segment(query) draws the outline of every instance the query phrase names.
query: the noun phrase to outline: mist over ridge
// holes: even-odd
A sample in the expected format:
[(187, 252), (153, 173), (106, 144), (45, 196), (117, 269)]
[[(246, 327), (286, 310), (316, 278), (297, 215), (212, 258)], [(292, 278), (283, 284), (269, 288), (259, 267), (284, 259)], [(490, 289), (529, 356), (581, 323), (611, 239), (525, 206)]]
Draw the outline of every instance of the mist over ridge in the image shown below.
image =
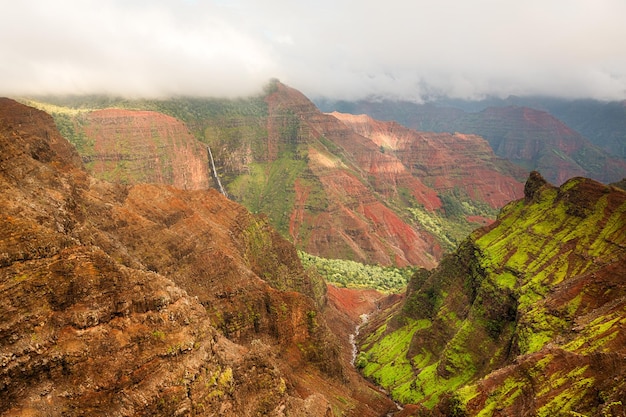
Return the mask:
[(531, 2), (518, 3), (481, 0), (469, 3), (456, 0), (409, 2), (393, 0), (387, 2), (361, 1), (297, 3), (274, 0), (262, 3), (246, 0), (233, 2), (196, 0), (108, 2), (65, 0), (52, 3), (36, 0), (6, 3), (0, 22), (0, 34), (11, 41), (1, 44), (0, 95), (67, 94), (104, 94), (140, 97), (203, 96), (237, 97), (259, 93), (270, 78), (276, 77), (311, 97), (328, 97), (333, 99), (396, 98), (418, 102), (443, 97), (467, 99), (536, 95), (607, 100), (626, 99), (626, 30), (620, 18), (626, 14), (626, 5), (618, 0)]

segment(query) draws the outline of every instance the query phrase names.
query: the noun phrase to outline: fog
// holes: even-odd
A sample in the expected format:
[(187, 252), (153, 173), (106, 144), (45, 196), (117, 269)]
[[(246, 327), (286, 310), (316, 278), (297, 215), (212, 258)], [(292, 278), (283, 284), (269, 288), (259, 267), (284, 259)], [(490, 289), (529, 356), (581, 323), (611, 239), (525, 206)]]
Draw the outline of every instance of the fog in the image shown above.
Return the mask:
[(0, 0), (0, 95), (103, 93), (145, 97), (180, 95), (213, 96), (238, 96), (258, 93), (270, 78), (277, 78), (310, 96), (340, 99), (375, 98), (398, 98), (420, 101), (443, 96), (476, 99), (488, 96), (545, 95), (574, 98), (585, 97), (610, 100), (626, 100), (626, 2), (622, 0), (390, 0), (384, 1), (320, 0), (315, 2), (299, 0), (133, 0), (54, 0)]

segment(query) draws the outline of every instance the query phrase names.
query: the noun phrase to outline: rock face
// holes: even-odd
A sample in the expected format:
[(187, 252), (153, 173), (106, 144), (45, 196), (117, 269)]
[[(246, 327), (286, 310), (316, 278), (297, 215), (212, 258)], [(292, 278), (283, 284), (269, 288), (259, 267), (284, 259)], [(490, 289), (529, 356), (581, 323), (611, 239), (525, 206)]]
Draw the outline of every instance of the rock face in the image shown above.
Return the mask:
[(501, 156), (521, 165), (540, 172), (551, 182), (560, 184), (575, 176), (585, 176), (607, 183), (626, 176), (626, 162), (610, 156), (604, 151), (592, 144), (580, 134), (574, 131), (557, 119), (546, 112), (524, 107), (506, 107), (504, 108), (489, 108), (475, 116), (479, 119), (474, 128), (468, 130), (482, 135), (489, 141), (497, 155)]
[[(377, 189), (391, 196), (390, 182), (405, 186), (419, 202), (434, 210), (441, 205), (437, 194), (418, 179), (411, 176), (397, 160), (383, 154), (371, 140), (356, 134), (333, 116), (323, 114), (305, 97), (297, 91), (280, 84), (275, 92), (267, 97), (271, 123), (287, 125), (296, 121), (297, 131), (292, 141), (301, 145), (307, 156), (306, 172), (313, 177), (307, 182), (305, 178), (294, 181), (295, 195), (293, 210), (289, 219), (289, 229), (294, 242), (301, 242), (305, 250), (328, 257), (344, 257), (387, 265), (394, 264), (401, 265), (416, 264), (432, 267), (441, 251), (436, 240), (431, 234), (421, 232), (411, 225), (385, 203), (385, 198), (377, 193)], [(324, 208), (319, 210), (314, 201), (319, 191), (323, 194)], [(378, 187), (370, 182), (369, 178), (381, 179)]]
[(77, 144), (85, 165), (91, 174), (101, 179), (134, 183), (153, 183), (170, 184), (182, 189), (207, 189), (211, 183), (206, 146), (197, 141), (183, 123), (172, 117), (158, 112), (149, 111), (114, 109), (103, 109), (80, 115), (75, 122), (74, 128), (76, 136), (87, 138), (84, 142)]
[(489, 145), (483, 138), (473, 135), (424, 132), (420, 132), (406, 128), (394, 122), (377, 121), (365, 115), (356, 116), (334, 112), (332, 115), (343, 122), (358, 134), (370, 139), (386, 153), (390, 153), (396, 157), (402, 167), (433, 189), (439, 193), (459, 188), (473, 200), (484, 202), (495, 208), (500, 208), (511, 201), (512, 197), (519, 197), (520, 183), (516, 178), (524, 175), (523, 171), (496, 157)]
[(263, 218), (256, 217), (213, 190), (187, 191), (165, 185), (147, 184), (131, 186), (102, 182), (87, 175), (74, 148), (58, 134), (49, 115), (7, 99), (0, 99), (0, 182), (3, 192), (0, 201), (0, 355), (0, 415), (88, 415), (131, 416), (138, 415), (313, 416), (342, 414), (374, 416), (385, 414), (393, 405), (356, 375), (343, 360), (343, 348), (326, 324), (325, 284), (302, 269), (293, 246), (278, 235)]
[(505, 206), (496, 222), (473, 233), (456, 252), (444, 258), (438, 268), (431, 272), (421, 271), (412, 278), (405, 303), (371, 321), (361, 340), (361, 352), (356, 362), (364, 374), (379, 382), (399, 400), (432, 410), (432, 415), (564, 415), (569, 412), (587, 415), (622, 415), (626, 410), (622, 401), (626, 396), (626, 318), (626, 192), (585, 178), (573, 178), (557, 189), (534, 171), (526, 184), (525, 198)]
[[(520, 171), (495, 158), (483, 141), (476, 137), (426, 134), (402, 129), (399, 125), (383, 124), (368, 119), (369, 126), (353, 122), (345, 115), (321, 113), (302, 93), (277, 82), (265, 99), (268, 109), (267, 163), (257, 169), (270, 173), (264, 178), (254, 174), (253, 166), (235, 174), (229, 188), (232, 194), (253, 210), (271, 213), (272, 223), (280, 225), (296, 245), (308, 252), (326, 257), (351, 259), (382, 264), (434, 266), (444, 251), (440, 233), (424, 226), (424, 220), (416, 218), (408, 209), (414, 208), (427, 216), (448, 216), (442, 198), (450, 197), (461, 206), (460, 199), (498, 207), (522, 194), (522, 184), (514, 178)], [(231, 147), (222, 142), (215, 147), (227, 149), (226, 154), (234, 153)], [(452, 195), (454, 190), (462, 190), (462, 197)], [(457, 162), (463, 169), (449, 169)], [(272, 206), (275, 201), (285, 201), (284, 205)], [(290, 191), (279, 193), (274, 190), (279, 187)]]

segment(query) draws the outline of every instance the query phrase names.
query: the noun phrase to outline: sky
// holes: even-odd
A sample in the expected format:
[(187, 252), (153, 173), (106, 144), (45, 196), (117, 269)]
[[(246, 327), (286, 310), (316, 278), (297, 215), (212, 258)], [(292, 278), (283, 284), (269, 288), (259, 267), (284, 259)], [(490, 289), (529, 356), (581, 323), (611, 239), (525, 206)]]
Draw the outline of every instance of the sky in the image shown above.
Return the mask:
[(159, 97), (179, 95), (236, 97), (259, 93), (272, 77), (314, 98), (348, 99), (373, 98), (396, 98), (419, 102), (442, 97), (481, 99), (489, 96), (534, 95), (611, 100), (626, 100), (626, 0), (617, 0), (171, 0), (0, 0), (0, 96), (52, 94), (111, 94), (138, 97)]

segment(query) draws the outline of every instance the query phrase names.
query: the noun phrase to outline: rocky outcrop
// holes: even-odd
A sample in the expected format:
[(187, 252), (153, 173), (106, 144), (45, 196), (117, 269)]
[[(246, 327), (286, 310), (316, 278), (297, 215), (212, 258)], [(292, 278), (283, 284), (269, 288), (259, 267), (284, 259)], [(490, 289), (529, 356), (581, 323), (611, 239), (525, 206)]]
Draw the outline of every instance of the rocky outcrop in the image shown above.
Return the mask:
[(0, 360), (0, 415), (96, 415), (119, 416), (148, 415), (214, 415), (237, 416), (270, 415), (332, 415), (338, 413), (375, 416), (386, 413), (393, 405), (352, 372), (342, 358), (342, 346), (326, 324), (326, 285), (302, 269), (293, 246), (278, 235), (266, 222), (212, 190), (187, 191), (167, 185), (147, 184), (130, 186), (99, 181), (86, 173), (74, 148), (56, 132), (50, 115), (3, 98), (0, 102), (0, 183), (4, 194), (0, 202)]
[(432, 272), (420, 271), (413, 277), (402, 305), (373, 319), (365, 330), (357, 363), (363, 373), (381, 384), (401, 401), (418, 404), (436, 416), (497, 414), (502, 415), (558, 415), (566, 413), (588, 415), (620, 415), (625, 409), (621, 401), (626, 395), (626, 361), (624, 319), (626, 308), (626, 192), (585, 178), (573, 178), (557, 189), (534, 171), (526, 184), (525, 198), (505, 206), (494, 224), (476, 231)]

